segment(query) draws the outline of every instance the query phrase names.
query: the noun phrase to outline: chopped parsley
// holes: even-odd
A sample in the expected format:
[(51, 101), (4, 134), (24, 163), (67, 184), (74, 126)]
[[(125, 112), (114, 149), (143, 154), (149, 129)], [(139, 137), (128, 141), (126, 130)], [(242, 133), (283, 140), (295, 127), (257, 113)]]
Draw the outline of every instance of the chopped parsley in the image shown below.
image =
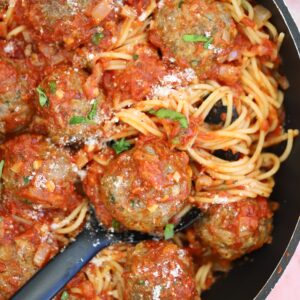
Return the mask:
[(183, 35), (183, 40), (186, 42), (206, 42), (208, 41), (208, 37), (204, 36), (206, 35), (196, 34), (187, 34)]
[(113, 219), (112, 222), (112, 226), (115, 230), (119, 230), (120, 228), (120, 224), (121, 226), (120, 222), (116, 221), (118, 220)]
[(138, 54), (133, 54), (132, 58), (134, 59), (132, 60), (136, 60), (140, 57), (139, 56)]
[(1, 179), (3, 171), (3, 169), (5, 161), (3, 160), (1, 160), (0, 163), (0, 179)]
[(87, 117), (81, 116), (74, 116), (69, 120), (69, 124), (71, 125), (84, 124), (91, 123), (91, 122)]
[(213, 39), (211, 36), (206, 43), (205, 41), (204, 47), (205, 49), (209, 49), (209, 48), (213, 41)]
[(66, 291), (65, 290), (62, 294), (60, 299), (62, 300), (66, 300), (69, 299), (69, 293)]
[(102, 32), (99, 32), (95, 33), (92, 37), (92, 42), (94, 45), (98, 45), (100, 41), (104, 38), (104, 33)]
[(164, 236), (165, 240), (166, 240), (170, 239), (174, 237), (174, 224), (167, 224), (165, 227), (164, 232)]
[(183, 41), (188, 42), (200, 42), (204, 43), (204, 47), (205, 49), (209, 49), (209, 47), (212, 43), (213, 41), (213, 37), (209, 37), (204, 35), (198, 34), (186, 34), (182, 36), (183, 40)]
[(50, 81), (48, 84), (50, 91), (51, 94), (55, 94), (57, 89), (57, 86), (55, 81)]
[(30, 177), (28, 176), (24, 176), (23, 178), (24, 184), (28, 184), (30, 181)]
[(183, 0), (180, 0), (178, 4), (178, 7), (180, 10), (184, 2)]
[(36, 88), (37, 94), (38, 92), (39, 99), (39, 103), (41, 107), (44, 107), (46, 104), (48, 107), (49, 101), (49, 100), (46, 94), (45, 93), (44, 89), (39, 86), (39, 87)]
[(148, 112), (151, 114), (156, 116), (161, 119), (168, 119), (174, 121), (178, 121), (180, 124), (182, 128), (188, 128), (188, 123), (187, 119), (183, 114), (176, 111), (164, 108), (161, 108), (161, 109), (154, 111), (156, 110), (152, 109)]
[(98, 102), (97, 100), (94, 100), (92, 106), (92, 107), (89, 113), (88, 114), (87, 118), (90, 120), (93, 120), (95, 117), (97, 112), (97, 108)]
[(146, 285), (146, 281), (144, 280), (140, 280), (139, 279), (138, 284), (141, 285), (145, 286)]
[(123, 138), (119, 140), (113, 142), (112, 147), (116, 153), (117, 154), (119, 154), (130, 149), (131, 147), (131, 143), (126, 140), (127, 139)]
[(82, 116), (74, 116), (69, 120), (69, 124), (73, 125), (82, 124), (94, 124), (93, 119), (95, 118), (97, 111), (97, 107), (98, 101), (96, 100), (93, 101), (92, 107), (90, 111), (87, 116), (88, 117)]

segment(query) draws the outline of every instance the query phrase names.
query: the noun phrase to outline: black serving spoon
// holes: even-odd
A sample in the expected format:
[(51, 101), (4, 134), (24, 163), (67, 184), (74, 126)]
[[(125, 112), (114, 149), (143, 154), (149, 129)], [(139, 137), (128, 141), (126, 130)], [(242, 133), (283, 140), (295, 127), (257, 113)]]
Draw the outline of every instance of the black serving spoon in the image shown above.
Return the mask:
[[(81, 233), (77, 236), (75, 241), (68, 245), (63, 252), (58, 253), (49, 263), (35, 274), (10, 300), (50, 300), (101, 250), (115, 243), (122, 242), (137, 243), (144, 240), (154, 239), (158, 239), (159, 237), (152, 235), (134, 231), (116, 232), (113, 233), (100, 226), (92, 210), (90, 219), (85, 226)], [(200, 217), (200, 210), (193, 208), (183, 216), (175, 228), (175, 232), (181, 231), (191, 225), (194, 221)]]

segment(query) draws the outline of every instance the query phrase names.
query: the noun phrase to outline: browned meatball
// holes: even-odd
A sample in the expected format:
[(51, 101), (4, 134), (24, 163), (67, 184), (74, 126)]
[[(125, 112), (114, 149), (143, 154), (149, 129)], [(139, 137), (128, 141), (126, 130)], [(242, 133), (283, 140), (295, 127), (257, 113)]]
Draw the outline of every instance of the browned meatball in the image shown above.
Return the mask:
[(98, 1), (94, 0), (74, 0), (70, 1), (62, 0), (29, 0), (25, 1), (18, 1), (15, 10), (15, 18), (19, 24), (24, 25), (33, 33), (33, 36), (36, 40), (50, 43), (55, 42), (64, 43), (69, 48), (74, 48), (89, 40), (93, 34), (97, 19), (92, 16), (93, 9)]
[(100, 189), (99, 178), (103, 176), (104, 169), (101, 165), (96, 162), (92, 162), (87, 169), (87, 174), (83, 181), (83, 185), (84, 191), (94, 206), (98, 221), (103, 225), (108, 228), (112, 227), (114, 223), (112, 217), (110, 213), (106, 208), (101, 198), (100, 193)]
[(195, 225), (196, 231), (205, 245), (209, 246), (216, 253), (223, 258), (232, 260), (263, 246), (262, 245), (271, 241), (272, 219), (272, 213), (265, 198), (260, 197), (256, 199), (247, 199), (234, 203), (215, 205), (211, 206), (199, 223)]
[(53, 236), (49, 231), (48, 225), (39, 223), (32, 228), (19, 235), (11, 241), (0, 244), (0, 299), (8, 299), (17, 290), (41, 267), (54, 255), (59, 251), (58, 245)]
[(75, 183), (77, 179), (76, 165), (72, 163), (72, 159), (68, 152), (62, 149), (57, 148), (42, 136), (32, 135), (21, 135), (5, 143), (0, 146), (0, 156), (4, 161), (4, 165), (2, 177), (3, 183), (3, 197), (17, 197), (21, 200), (26, 200), (41, 205), (46, 208), (50, 207), (70, 210), (77, 206), (82, 201), (75, 191)]
[(129, 261), (124, 273), (125, 285), (125, 293), (124, 297), (126, 300), (133, 299), (131, 300), (141, 299), (146, 300), (159, 299), (163, 300), (178, 299), (182, 300), (195, 299), (196, 293), (192, 260), (186, 251), (180, 248), (171, 242), (161, 241), (147, 241), (137, 244), (131, 256), (129, 256)]
[(30, 104), (31, 92), (34, 82), (34, 77), (30, 72), (26, 73), (14, 62), (11, 60), (5, 59), (0, 57), (0, 128), (0, 136), (17, 131), (28, 125), (31, 120), (33, 114), (32, 105)]
[[(105, 112), (102, 109), (103, 96), (101, 91), (97, 88), (91, 92), (86, 90), (90, 88), (86, 84), (89, 76), (83, 71), (66, 66), (59, 66), (54, 69), (41, 83), (37, 90), (35, 102), (37, 113), (39, 117), (38, 122), (39, 125), (44, 124), (52, 140), (56, 143), (62, 145), (72, 143), (82, 142), (90, 137), (98, 137), (101, 133), (100, 127), (106, 116)], [(94, 95), (91, 98), (90, 94)]]
[(191, 177), (191, 172), (188, 164), (189, 160), (185, 153), (170, 149), (164, 141), (156, 139), (139, 140), (133, 149), (123, 153), (115, 159), (108, 165), (100, 182), (100, 194), (104, 204), (113, 217), (127, 228), (147, 232), (153, 232), (162, 230), (172, 217), (183, 208), (190, 193)]
[[(225, 72), (226, 64), (220, 70), (217, 65), (223, 63), (227, 58), (237, 32), (229, 11), (221, 1), (201, 0), (189, 0), (185, 1), (175, 0), (166, 0), (158, 10), (150, 35), (150, 39), (152, 43), (160, 48), (165, 56), (175, 61), (180, 65), (193, 67), (200, 79), (210, 78), (218, 78), (219, 71)], [(235, 73), (239, 71), (233, 66), (228, 66), (228, 72), (233, 81), (237, 79)]]

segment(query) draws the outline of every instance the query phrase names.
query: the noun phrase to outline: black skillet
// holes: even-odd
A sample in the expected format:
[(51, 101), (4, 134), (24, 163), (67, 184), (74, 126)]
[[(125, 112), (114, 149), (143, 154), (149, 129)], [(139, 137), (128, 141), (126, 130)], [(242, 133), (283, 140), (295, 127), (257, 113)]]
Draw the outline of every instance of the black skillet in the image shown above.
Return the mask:
[[(273, 242), (248, 256), (247, 260), (238, 261), (235, 267), (226, 276), (215, 283), (212, 288), (203, 294), (202, 299), (217, 300), (221, 299), (242, 300), (254, 299), (261, 300), (265, 299), (283, 272), (295, 250), (299, 242), (300, 236), (300, 224), (299, 220), (300, 208), (300, 137), (295, 142), (293, 151), (290, 157), (282, 166), (276, 178), (277, 184), (271, 198), (280, 203), (280, 208), (275, 215), (274, 221)], [(272, 22), (280, 32), (284, 32), (286, 36), (281, 51), (283, 62), (282, 70), (289, 80), (290, 84), (289, 90), (285, 93), (286, 123), (287, 128), (300, 128), (300, 60), (299, 56), (300, 50), (300, 37), (299, 32), (287, 9), (283, 0), (263, 0), (257, 1), (268, 8), (273, 13)], [(52, 280), (61, 269), (68, 269), (67, 277), (81, 269), (83, 264), (81, 260), (72, 260), (79, 257), (82, 252), (91, 258), (103, 247), (96, 236), (91, 236), (85, 229), (78, 238), (83, 241), (72, 244), (72, 255), (65, 255), (58, 263), (55, 257), (51, 262), (53, 269), (45, 274), (46, 282)], [(34, 289), (37, 293), (45, 287), (44, 282), (36, 281), (34, 287), (26, 284), (24, 290)], [(17, 293), (13, 299), (32, 300), (44, 300), (48, 299), (37, 294), (38, 298), (19, 297)], [(87, 254), (85, 246), (95, 237), (95, 246), (90, 249), (91, 253)]]

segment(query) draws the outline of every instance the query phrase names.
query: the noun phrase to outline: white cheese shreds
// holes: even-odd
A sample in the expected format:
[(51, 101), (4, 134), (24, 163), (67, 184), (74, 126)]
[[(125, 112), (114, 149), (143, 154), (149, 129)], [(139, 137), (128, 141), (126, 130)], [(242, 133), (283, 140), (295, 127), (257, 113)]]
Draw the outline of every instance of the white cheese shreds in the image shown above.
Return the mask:
[(152, 87), (151, 96), (156, 97), (166, 97), (172, 94), (174, 90), (174, 89), (182, 87), (188, 83), (189, 83), (196, 79), (196, 75), (194, 70), (190, 68), (187, 68), (182, 71), (174, 72), (173, 72), (164, 76), (160, 81), (159, 84), (155, 85)]

